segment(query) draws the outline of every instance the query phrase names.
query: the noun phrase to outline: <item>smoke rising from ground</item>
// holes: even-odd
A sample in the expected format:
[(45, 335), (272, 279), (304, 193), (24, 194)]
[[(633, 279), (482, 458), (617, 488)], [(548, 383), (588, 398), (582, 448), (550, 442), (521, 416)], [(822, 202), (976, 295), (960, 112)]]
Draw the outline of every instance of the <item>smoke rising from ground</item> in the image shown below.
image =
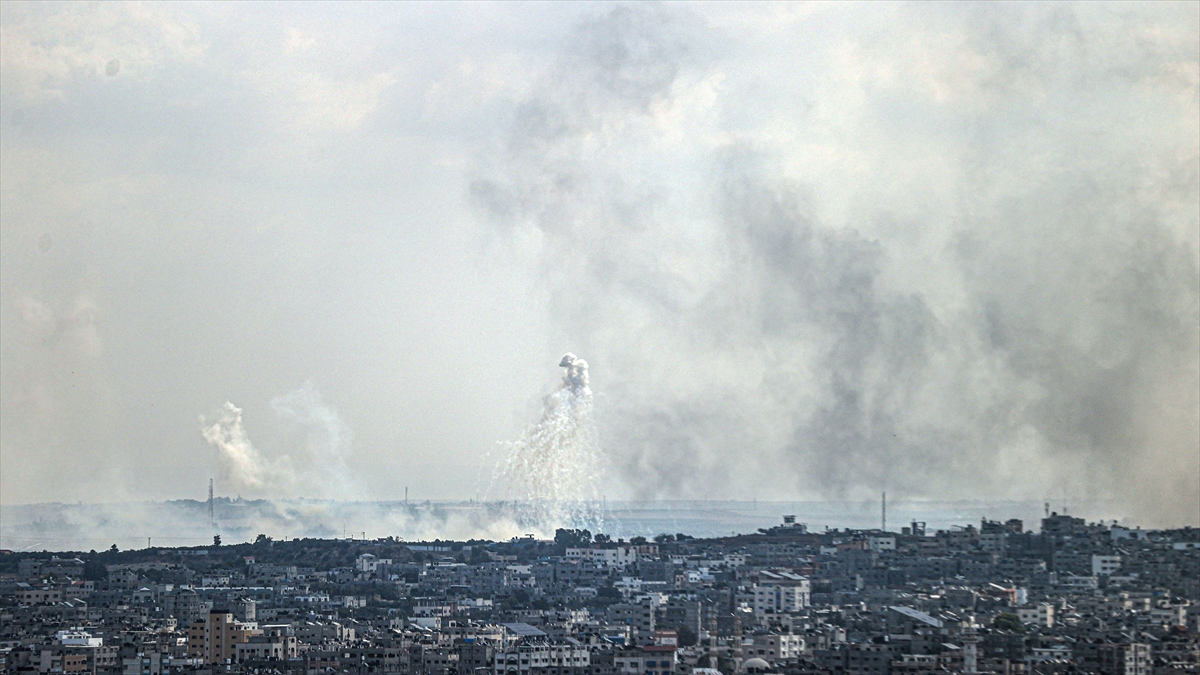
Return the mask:
[[(692, 495), (732, 483), (768, 497), (797, 492), (837, 498), (888, 491), (911, 496), (1119, 495), (1117, 508), (1152, 522), (1194, 522), (1200, 507), (1200, 313), (1197, 253), (1197, 82), (1194, 46), (1127, 43), (1107, 15), (1059, 6), (1052, 9), (975, 7), (964, 13), (905, 8), (919, 24), (903, 49), (918, 52), (910, 65), (879, 60), (890, 44), (853, 43), (840, 54), (846, 81), (804, 94), (808, 109), (766, 135), (730, 125), (721, 83), (737, 61), (715, 62), (702, 53), (721, 37), (696, 29), (691, 17), (626, 6), (580, 26), (571, 47), (517, 110), (508, 141), (471, 185), (476, 204), (515, 241), (533, 238), (563, 331), (602, 366), (607, 407), (602, 432), (633, 493), (647, 498)], [(811, 127), (854, 125), (839, 153), (865, 166), (846, 185), (847, 160), (818, 145)], [(1110, 125), (1127, 115), (1144, 115), (1162, 104), (1156, 116), (1171, 132), (1125, 136)], [(913, 124), (935, 124), (941, 134), (916, 147)], [(904, 105), (899, 119), (871, 118)], [(1134, 98), (1113, 111), (1112, 99)]]
[(231, 403), (226, 401), (218, 419), (209, 423), (203, 417), (201, 421), (206, 423), (202, 430), (204, 438), (219, 454), (219, 463), (222, 481), (229, 483), (236, 489), (263, 490), (265, 478), (275, 482), (277, 472), (271, 467), (266, 465), (263, 458), (250, 442), (242, 423), (242, 410)]
[(217, 452), (221, 491), (251, 497), (270, 496), (284, 498), (302, 497), (320, 499), (354, 497), (354, 482), (349, 474), (346, 461), (352, 437), (335, 411), (324, 404), (319, 391), (310, 383), (303, 388), (275, 398), (270, 403), (282, 431), (275, 444), (277, 452), (266, 454), (253, 445), (243, 423), (243, 410), (228, 401), (213, 420), (202, 418), (204, 440)]
[(218, 533), (225, 544), (253, 541), (259, 533), (276, 538), (312, 537), (323, 538), (360, 537), (378, 538), (397, 536), (409, 541), (484, 538), (503, 541), (526, 532), (517, 524), (515, 511), (504, 506), (461, 503), (416, 503), (305, 499), (243, 499), (218, 496), (213, 503), (215, 528), (209, 519), (209, 504), (205, 501), (189, 500), (85, 504), (50, 503), (10, 507), (0, 545), (17, 550), (102, 550), (114, 544), (123, 549), (149, 545), (164, 547), (209, 545)]
[[(211, 545), (213, 534), (220, 534), (224, 544), (254, 541), (259, 533), (278, 539), (313, 537), (399, 538), (405, 542), (478, 539), (502, 541), (536, 532), (524, 522), (529, 513), (518, 504), (467, 502), (423, 502), (419, 503), (330, 500), (248, 500), (218, 496), (212, 505), (216, 528), (210, 524), (208, 502), (196, 500), (79, 504), (44, 503), (6, 508), (6, 527), (0, 534), (0, 547), (20, 551), (104, 550), (115, 543), (120, 549)], [(755, 532), (758, 528), (778, 524), (779, 513), (792, 513), (816, 532), (827, 527), (868, 528), (878, 526), (878, 498), (861, 502), (727, 502), (705, 501), (608, 502), (602, 532), (618, 538), (680, 532), (702, 537)], [(889, 519), (923, 521), (933, 530), (979, 522), (980, 518), (1019, 517), (1027, 524), (1038, 521), (1043, 506), (1040, 501), (894, 502), (889, 498)], [(1090, 517), (1108, 510), (1105, 503), (1071, 502), (1070, 513)], [(542, 532), (547, 540), (555, 533)]]

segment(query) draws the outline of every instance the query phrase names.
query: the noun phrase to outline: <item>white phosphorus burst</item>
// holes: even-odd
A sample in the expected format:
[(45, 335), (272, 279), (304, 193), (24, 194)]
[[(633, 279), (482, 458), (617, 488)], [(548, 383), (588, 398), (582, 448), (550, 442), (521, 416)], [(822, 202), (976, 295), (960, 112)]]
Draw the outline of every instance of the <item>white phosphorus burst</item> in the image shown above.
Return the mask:
[(601, 471), (598, 437), (593, 417), (593, 396), (588, 383), (587, 363), (568, 352), (558, 364), (566, 370), (561, 387), (545, 398), (541, 419), (526, 428), (518, 440), (508, 443), (508, 455), (499, 472), (500, 483), (517, 503), (520, 524), (551, 534), (557, 527), (591, 527), (598, 531), (603, 521), (598, 487)]

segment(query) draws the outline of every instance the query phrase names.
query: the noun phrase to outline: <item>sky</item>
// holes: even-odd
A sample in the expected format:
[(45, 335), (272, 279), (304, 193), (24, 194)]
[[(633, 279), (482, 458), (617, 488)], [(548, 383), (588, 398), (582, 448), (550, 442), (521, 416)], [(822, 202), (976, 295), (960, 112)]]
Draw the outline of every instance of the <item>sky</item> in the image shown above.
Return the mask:
[(596, 479), (607, 499), (863, 499), (887, 489), (890, 499), (1109, 499), (1113, 516), (1151, 525), (1200, 524), (1200, 20), (1195, 3), (638, 4), (610, 3), (2, 3), (0, 13), (0, 504), (204, 499), (210, 477), (222, 496), (363, 499), (496, 499), (495, 468), (560, 382), (559, 358), (568, 350), (588, 360), (603, 467)]

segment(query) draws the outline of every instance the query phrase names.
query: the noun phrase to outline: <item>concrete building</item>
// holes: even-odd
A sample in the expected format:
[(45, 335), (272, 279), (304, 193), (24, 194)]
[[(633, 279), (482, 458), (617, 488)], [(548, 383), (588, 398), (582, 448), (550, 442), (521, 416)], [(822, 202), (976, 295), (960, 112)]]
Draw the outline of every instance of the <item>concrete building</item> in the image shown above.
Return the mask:
[(1091, 555), (1091, 574), (1094, 576), (1108, 576), (1113, 574), (1121, 568), (1121, 556), (1117, 555)]
[(235, 643), (235, 658), (238, 663), (253, 660), (285, 660), (298, 658), (299, 652), (299, 644), (293, 626), (287, 624), (264, 626), (259, 629), (258, 634), (250, 635), (245, 642)]
[(1108, 644), (1100, 645), (1096, 652), (1098, 671), (1107, 675), (1148, 675), (1151, 669), (1150, 650), (1149, 645), (1133, 643), (1134, 644)]
[(617, 673), (629, 675), (673, 675), (677, 667), (677, 652), (675, 647), (671, 646), (650, 645), (637, 649), (618, 650), (614, 655), (614, 669)]
[(590, 652), (586, 646), (572, 638), (553, 640), (544, 632), (530, 625), (522, 623), (505, 623), (504, 627), (506, 632), (515, 643), (503, 651), (494, 653), (493, 675), (523, 675), (532, 672), (581, 672), (590, 665)]
[(194, 623), (188, 628), (188, 657), (201, 658), (208, 664), (221, 664), (237, 659), (237, 646), (248, 641), (251, 636), (261, 633), (253, 624), (247, 624), (236, 621), (232, 612), (222, 609), (213, 609), (203, 621)]
[(889, 534), (879, 534), (877, 535), (870, 535), (867, 540), (868, 544), (868, 549), (872, 551), (896, 551), (896, 539), (895, 535)]
[(984, 551), (1004, 554), (1005, 550), (1005, 546), (1007, 531), (1002, 530), (1000, 531), (992, 530), (990, 531), (981, 531), (979, 538), (979, 548)]
[(653, 603), (649, 599), (636, 603), (622, 603), (611, 605), (607, 609), (609, 623), (628, 625), (635, 636), (648, 636), (654, 634), (656, 623), (656, 611)]
[(1016, 613), (1023, 624), (1028, 625), (1033, 625), (1050, 628), (1054, 626), (1054, 606), (1047, 603), (1041, 603), (1035, 606), (1017, 608)]
[(588, 561), (598, 565), (623, 569), (627, 566), (638, 561), (640, 547), (631, 545), (608, 548), (569, 548), (565, 550), (565, 558), (569, 561)]
[(784, 634), (769, 633), (771, 634), (755, 635), (748, 639), (748, 643), (743, 645), (743, 653), (748, 656), (756, 656), (771, 662), (775, 662), (797, 658), (803, 653), (805, 645), (802, 635), (783, 633)]
[(800, 611), (809, 606), (811, 593), (809, 578), (789, 572), (764, 571), (759, 573), (758, 580), (753, 589), (753, 609), (755, 614), (782, 613)]

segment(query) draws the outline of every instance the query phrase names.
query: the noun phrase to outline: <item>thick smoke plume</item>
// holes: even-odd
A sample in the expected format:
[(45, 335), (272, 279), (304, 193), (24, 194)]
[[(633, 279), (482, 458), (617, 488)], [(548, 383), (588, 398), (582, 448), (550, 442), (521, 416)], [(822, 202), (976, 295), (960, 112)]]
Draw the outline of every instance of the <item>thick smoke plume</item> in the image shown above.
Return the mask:
[(5, 527), (0, 536), (0, 546), (17, 550), (102, 550), (115, 543), (121, 548), (142, 548), (149, 543), (156, 547), (211, 545), (213, 534), (220, 534), (224, 543), (253, 542), (259, 533), (276, 538), (311, 537), (328, 538), (349, 536), (375, 538), (394, 536), (409, 541), (484, 538), (502, 541), (523, 533), (512, 510), (505, 506), (474, 503), (418, 503), (307, 499), (247, 499), (218, 496), (212, 504), (215, 525), (209, 518), (209, 504), (202, 500), (84, 504), (48, 503), (6, 507)]
[(517, 502), (522, 525), (552, 534), (557, 527), (590, 527), (598, 530), (602, 525), (599, 484), (603, 469), (593, 414), (593, 395), (589, 386), (588, 363), (567, 352), (558, 365), (565, 370), (561, 386), (543, 399), (543, 410), (539, 420), (526, 428), (519, 439), (509, 444), (507, 457), (499, 469), (498, 482), (506, 497)]
[[(536, 241), (543, 279), (565, 335), (603, 361), (610, 404), (601, 432), (632, 493), (641, 497), (864, 496), (883, 490), (910, 497), (1116, 497), (1114, 516), (1134, 516), (1150, 523), (1195, 523), (1200, 511), (1200, 290), (1196, 57), (1193, 40), (1130, 43), (1104, 12), (978, 7), (964, 14), (915, 10), (913, 39), (900, 43), (851, 42), (810, 78), (816, 85), (783, 114), (747, 124), (739, 96), (758, 90), (721, 89), (739, 66), (736, 53), (721, 62), (709, 55), (722, 36), (686, 16), (622, 6), (583, 26), (516, 114), (505, 148), (488, 157), (470, 189), (485, 216), (516, 242)], [(1164, 133), (1124, 136), (1120, 120), (1155, 116)], [(941, 136), (914, 136), (913, 123), (939, 127)]]
[(212, 420), (203, 419), (203, 437), (218, 454), (221, 488), (225, 492), (255, 497), (267, 496), (277, 498), (302, 497), (322, 499), (351, 497), (355, 493), (346, 460), (352, 438), (337, 413), (323, 403), (320, 393), (310, 384), (303, 388), (273, 399), (270, 403), (282, 430), (277, 445), (282, 448), (276, 453), (264, 453), (254, 446), (243, 424), (242, 409), (227, 401), (217, 416)]
[(219, 463), (222, 481), (237, 489), (261, 491), (267, 481), (276, 482), (276, 472), (273, 467), (267, 465), (264, 459), (251, 443), (242, 423), (242, 409), (227, 401), (224, 405), (218, 418), (205, 425), (202, 430), (203, 437), (219, 454)]

